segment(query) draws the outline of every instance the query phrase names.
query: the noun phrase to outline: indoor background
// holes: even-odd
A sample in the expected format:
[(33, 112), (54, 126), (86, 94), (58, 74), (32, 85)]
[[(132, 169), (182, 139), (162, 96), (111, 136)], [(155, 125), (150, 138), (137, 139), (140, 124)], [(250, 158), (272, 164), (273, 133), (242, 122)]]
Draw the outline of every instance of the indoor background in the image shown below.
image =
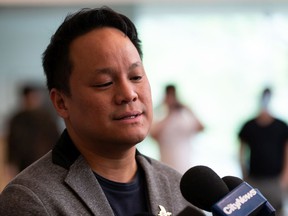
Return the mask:
[[(182, 101), (192, 109), (205, 126), (205, 130), (191, 141), (192, 148), (190, 161), (192, 165), (207, 165), (213, 169), (221, 176), (230, 175), (241, 176), (238, 160), (238, 144), (237, 133), (243, 122), (250, 118), (257, 112), (260, 93), (264, 87), (269, 86), (273, 89), (272, 111), (277, 116), (288, 122), (288, 1), (274, 0), (268, 1), (252, 0), (248, 1), (241, 0), (227, 1), (215, 0), (135, 1), (131, 0), (97, 1), (52, 1), (0, 0), (0, 130), (2, 137), (5, 137), (5, 122), (17, 104), (17, 89), (23, 82), (35, 81), (45, 85), (45, 81), (41, 61), (41, 56), (49, 41), (51, 36), (67, 14), (83, 7), (96, 7), (107, 5), (131, 18), (136, 24), (143, 44), (144, 58), (144, 65), (150, 80), (155, 107), (162, 102), (164, 87), (167, 83), (175, 83)], [(141, 152), (158, 159), (159, 153), (157, 145), (150, 137), (138, 146)], [(3, 166), (5, 142), (1, 142), (1, 173), (6, 168)]]

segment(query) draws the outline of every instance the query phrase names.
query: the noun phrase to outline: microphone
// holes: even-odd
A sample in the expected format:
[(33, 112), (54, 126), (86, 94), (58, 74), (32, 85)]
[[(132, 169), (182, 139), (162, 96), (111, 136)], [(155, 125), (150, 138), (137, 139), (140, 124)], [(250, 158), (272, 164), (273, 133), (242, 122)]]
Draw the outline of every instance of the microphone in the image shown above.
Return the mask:
[(181, 211), (181, 212), (176, 215), (177, 216), (193, 216), (191, 215), (196, 216), (201, 216), (205, 215), (204, 212), (203, 212), (199, 210), (195, 210), (195, 207), (193, 207), (193, 208), (189, 206), (190, 207), (187, 207)]
[(183, 196), (187, 201), (201, 209), (211, 212), (211, 208), (213, 205), (227, 194), (229, 193), (229, 189), (225, 183), (211, 168), (204, 166), (195, 166), (186, 171), (182, 177), (180, 183), (180, 189)]
[(225, 183), (229, 189), (229, 191), (232, 191), (233, 190), (238, 186), (244, 182), (243, 180), (237, 177), (233, 176), (226, 176), (221, 179), (225, 182)]
[[(276, 214), (276, 210), (273, 207), (261, 193), (258, 189), (252, 187), (241, 179), (237, 177), (233, 176), (226, 176), (221, 179), (226, 183), (226, 184), (231, 192), (227, 195), (227, 199), (228, 198), (229, 194), (232, 198), (233, 194), (239, 194), (244, 192), (245, 194), (245, 188), (247, 188), (250, 190), (246, 195), (254, 190), (256, 194), (255, 197), (244, 197), (245, 195), (241, 197), (236, 198), (235, 200), (237, 203), (237, 198), (240, 203), (238, 201), (238, 205), (246, 205), (245, 202), (251, 202), (249, 204), (249, 205), (254, 204), (250, 208), (246, 207), (247, 214), (244, 215), (251, 215), (268, 216), (273, 216)], [(246, 201), (246, 199), (241, 200), (240, 198), (244, 198), (242, 197), (249, 199)], [(239, 210), (240, 214), (239, 215), (243, 215), (242, 211)], [(248, 214), (248, 210), (252, 213)], [(215, 208), (219, 207), (216, 207), (217, 203), (216, 203)], [(238, 214), (235, 213), (235, 215), (238, 215)], [(233, 211), (232, 209), (229, 211)], [(251, 199), (251, 201), (248, 200)], [(243, 201), (244, 203), (241, 202)]]
[(258, 189), (254, 189), (248, 184), (242, 180), (236, 177), (227, 176), (222, 179), (211, 169), (209, 167), (201, 166), (197, 166), (189, 169), (182, 177), (180, 184), (181, 193), (186, 200), (198, 207), (204, 210), (211, 212), (215, 216), (257, 216), (255, 215), (264, 216), (275, 216), (275, 210), (260, 192)]

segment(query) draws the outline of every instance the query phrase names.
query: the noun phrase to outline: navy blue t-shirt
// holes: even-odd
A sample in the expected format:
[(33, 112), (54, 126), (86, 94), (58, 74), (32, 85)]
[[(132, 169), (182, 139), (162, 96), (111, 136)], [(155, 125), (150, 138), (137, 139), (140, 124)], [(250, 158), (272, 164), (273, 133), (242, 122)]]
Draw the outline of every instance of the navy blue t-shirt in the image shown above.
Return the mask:
[(139, 167), (135, 178), (132, 182), (128, 183), (122, 183), (111, 181), (102, 177), (95, 173), (94, 173), (102, 188), (114, 212), (115, 216), (134, 216), (141, 213), (148, 212), (148, 206), (146, 196), (146, 185), (144, 173)]

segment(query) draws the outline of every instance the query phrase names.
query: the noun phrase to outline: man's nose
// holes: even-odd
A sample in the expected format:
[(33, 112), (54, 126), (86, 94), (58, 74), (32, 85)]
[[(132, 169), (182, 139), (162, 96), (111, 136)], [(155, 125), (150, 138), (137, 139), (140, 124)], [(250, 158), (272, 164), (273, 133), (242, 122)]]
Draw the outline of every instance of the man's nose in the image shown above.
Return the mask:
[(119, 104), (125, 104), (133, 102), (137, 100), (138, 96), (138, 95), (135, 90), (135, 86), (131, 82), (127, 81), (120, 83), (116, 90), (116, 103)]

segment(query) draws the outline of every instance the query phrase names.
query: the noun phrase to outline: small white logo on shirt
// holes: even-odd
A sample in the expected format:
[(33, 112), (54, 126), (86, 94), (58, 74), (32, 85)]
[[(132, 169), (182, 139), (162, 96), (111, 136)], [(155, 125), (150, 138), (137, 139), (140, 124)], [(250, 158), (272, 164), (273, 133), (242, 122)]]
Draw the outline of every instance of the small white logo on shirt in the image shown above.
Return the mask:
[(158, 215), (159, 216), (170, 216), (173, 214), (170, 212), (166, 211), (166, 209), (161, 205), (159, 205), (160, 211)]

